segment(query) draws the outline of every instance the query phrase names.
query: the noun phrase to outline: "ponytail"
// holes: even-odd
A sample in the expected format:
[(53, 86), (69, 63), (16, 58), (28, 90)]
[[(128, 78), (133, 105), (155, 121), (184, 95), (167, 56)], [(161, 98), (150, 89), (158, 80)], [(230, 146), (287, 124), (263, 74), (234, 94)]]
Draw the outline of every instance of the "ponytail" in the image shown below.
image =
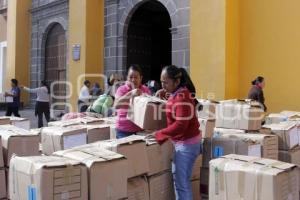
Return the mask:
[(167, 74), (169, 78), (175, 81), (180, 78), (180, 82), (179, 86), (182, 87), (186, 87), (191, 93), (196, 105), (197, 109), (200, 110), (203, 108), (196, 98), (196, 89), (189, 75), (185, 69), (183, 68), (179, 68), (173, 65), (169, 65), (171, 66), (167, 66), (162, 70), (166, 71)]
[(264, 77), (260, 76), (259, 75), (256, 79), (251, 82), (252, 85), (256, 85), (263, 82), (264, 81)]

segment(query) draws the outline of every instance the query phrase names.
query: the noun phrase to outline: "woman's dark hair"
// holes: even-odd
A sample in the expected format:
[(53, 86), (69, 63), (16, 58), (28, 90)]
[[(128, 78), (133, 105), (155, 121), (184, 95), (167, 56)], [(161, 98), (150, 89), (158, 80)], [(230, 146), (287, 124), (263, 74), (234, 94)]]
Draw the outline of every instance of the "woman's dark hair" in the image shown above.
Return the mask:
[(84, 83), (84, 85), (90, 84), (90, 81), (89, 80), (85, 80)]
[(47, 88), (48, 92), (49, 95), (50, 93), (50, 87), (47, 82), (48, 81), (42, 80), (44, 81), (41, 81), (42, 86), (45, 86)]
[(136, 71), (141, 75), (139, 76), (143, 76), (142, 69), (139, 65), (132, 65), (128, 68), (127, 73), (127, 75), (130, 70)]
[(167, 66), (162, 70), (166, 71), (167, 74), (169, 78), (175, 81), (178, 79), (180, 79), (180, 83), (179, 86), (182, 87), (186, 87), (195, 97), (196, 90), (194, 85), (189, 75), (185, 69), (183, 68), (179, 68), (174, 65), (169, 65), (171, 66)]
[(253, 84), (251, 85), (256, 85), (263, 82), (264, 81), (264, 77), (260, 76), (259, 75), (256, 79), (251, 82)]
[(11, 81), (14, 85), (18, 86), (18, 80), (16, 79), (11, 79)]
[(199, 110), (201, 109), (201, 106), (197, 99), (195, 98), (196, 96), (196, 90), (194, 85), (189, 75), (185, 69), (183, 68), (178, 68), (178, 67), (174, 65), (170, 65), (163, 68), (163, 71), (167, 71), (166, 72), (169, 78), (175, 81), (180, 78), (180, 82), (179, 87), (186, 87), (191, 93), (194, 100), (198, 111)]

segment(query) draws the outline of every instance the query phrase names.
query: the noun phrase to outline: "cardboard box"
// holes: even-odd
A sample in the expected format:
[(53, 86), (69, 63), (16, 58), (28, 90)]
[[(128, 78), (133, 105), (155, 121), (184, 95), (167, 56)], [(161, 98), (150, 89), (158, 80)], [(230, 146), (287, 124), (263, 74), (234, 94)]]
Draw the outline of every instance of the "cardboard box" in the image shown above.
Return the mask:
[(292, 199), (294, 200), (299, 199), (299, 190), (298, 169), (295, 165), (274, 160), (266, 159), (259, 159), (256, 157), (251, 157), (231, 154), (211, 161), (210, 164), (210, 169), (209, 200), (236, 199), (242, 199), (247, 200), (260, 199), (277, 200)]
[(8, 199), (11, 199), (9, 195), (9, 168), (5, 168), (5, 173), (6, 187), (6, 195)]
[(54, 155), (64, 157), (78, 161), (86, 165), (88, 169), (89, 173), (89, 200), (122, 199), (127, 197), (127, 175), (128, 161), (124, 156), (108, 150), (96, 147), (92, 145), (84, 145), (84, 146), (62, 151), (55, 152)]
[[(240, 133), (239, 130), (232, 130), (230, 131), (226, 129), (222, 129), (218, 128), (219, 129), (215, 129), (214, 138), (228, 138), (241, 140), (241, 141), (250, 145), (247, 152), (241, 153), (241, 155), (255, 156), (277, 160), (278, 158), (278, 138), (276, 135), (272, 135), (248, 132), (249, 133)], [(244, 152), (238, 147), (236, 154), (240, 154), (240, 152), (238, 151)], [(234, 153), (236, 152), (231, 152)]]
[[(147, 174), (149, 176), (168, 170), (170, 170), (172, 165), (172, 161), (174, 150), (174, 149), (173, 145), (171, 141), (167, 141), (161, 145), (160, 145), (156, 142), (157, 141), (144, 139), (144, 142), (145, 140), (147, 146), (146, 147), (148, 163), (149, 163), (149, 170)], [(140, 132), (136, 134), (143, 136), (146, 136), (150, 132)]]
[(150, 200), (175, 200), (175, 194), (173, 184), (172, 176), (171, 172), (163, 172), (163, 173), (148, 177), (149, 190), (149, 194)]
[(282, 111), (280, 114), (287, 116), (289, 119), (290, 120), (294, 120), (292, 119), (299, 120), (300, 118), (300, 112), (294, 111), (290, 111), (284, 110), (286, 111)]
[(204, 195), (202, 196), (207, 196), (209, 192), (209, 168), (203, 168), (202, 166), (201, 171), (200, 184), (200, 188), (201, 196)]
[(10, 117), (10, 120), (12, 125), (26, 130), (30, 130), (30, 120), (25, 118), (15, 117)]
[(220, 134), (210, 140), (205, 140), (204, 142), (203, 163), (203, 167), (208, 167), (209, 163), (211, 159), (220, 157), (226, 155), (230, 154), (234, 154), (252, 156), (267, 158), (272, 159), (278, 159), (278, 138), (273, 135), (253, 134), (247, 133), (249, 134)]
[(142, 136), (135, 135), (120, 139), (103, 141), (102, 141), (91, 144), (97, 147), (104, 148), (108, 150), (113, 151), (120, 154), (125, 156), (128, 160), (128, 178), (130, 178), (146, 174), (149, 172), (149, 166), (146, 147), (146, 144), (143, 136)]
[(10, 124), (10, 117), (3, 116), (5, 117), (0, 117), (0, 125), (6, 125)]
[(288, 121), (288, 117), (285, 115), (277, 113), (273, 113), (271, 114), (270, 114), (266, 117), (265, 122), (265, 124), (277, 124), (281, 122)]
[(96, 125), (103, 124), (104, 122), (102, 119), (93, 117), (86, 116), (81, 118), (70, 119), (62, 121), (49, 122), (48, 125), (49, 126), (56, 126), (65, 127), (77, 125)]
[(295, 150), (283, 151), (279, 151), (279, 160), (285, 162), (294, 164), (298, 166), (299, 168), (300, 166), (300, 149), (293, 149)]
[(0, 167), (0, 199), (3, 199), (7, 197), (6, 181), (5, 172), (4, 168), (1, 169)]
[(3, 168), (4, 166), (3, 152), (2, 143), (1, 134), (0, 137), (0, 168)]
[(216, 106), (216, 127), (223, 128), (237, 129), (248, 130), (259, 130), (261, 127), (263, 112), (263, 111), (260, 106), (255, 103), (243, 101), (235, 100), (231, 100), (233, 101), (225, 101), (219, 102), (221, 103)]
[(0, 128), (0, 134), (2, 141), (4, 164), (5, 166), (9, 166), (12, 155), (15, 154), (19, 156), (31, 156), (40, 155), (39, 148), (40, 136), (27, 130), (10, 125), (1, 125)]
[(109, 140), (110, 138), (110, 126), (106, 125), (87, 125), (87, 142), (90, 143), (91, 143), (103, 140)]
[(146, 177), (136, 177), (128, 180), (127, 195), (128, 193), (128, 200), (149, 200), (149, 188), (148, 183)]
[(202, 110), (200, 111), (198, 111), (198, 117), (201, 118), (206, 119), (210, 119), (214, 120), (216, 118), (215, 115), (216, 110), (216, 106), (218, 103), (219, 102), (209, 100), (201, 99), (197, 99), (198, 101), (202, 106)]
[(196, 160), (194, 164), (192, 173), (191, 180), (196, 180), (200, 179), (201, 172), (202, 162), (202, 155), (199, 155)]
[(192, 186), (193, 196), (193, 200), (201, 200), (200, 191), (200, 180), (196, 180), (192, 181)]
[(35, 157), (14, 157), (13, 156), (9, 173), (10, 181), (10, 198), (13, 199), (23, 200), (32, 199), (37, 199), (48, 200), (61, 199), (88, 200), (88, 176), (87, 168), (83, 165), (76, 161), (69, 159), (51, 156), (37, 156)]
[(273, 134), (277, 135), (279, 139), (279, 149), (282, 150), (288, 150), (293, 148), (299, 145), (299, 143), (298, 130), (295, 122), (291, 122), (287, 121), (288, 122), (283, 122), (279, 124), (276, 124), (264, 125), (265, 128), (269, 128), (271, 129)]
[(202, 138), (211, 138), (213, 135), (214, 130), (215, 126), (215, 120), (206, 119), (200, 118), (198, 118), (198, 119), (200, 126), (200, 130), (202, 134)]
[(165, 111), (165, 107), (166, 101), (164, 101), (158, 98), (150, 96), (138, 96), (140, 97), (136, 97), (131, 101), (127, 116), (127, 118), (141, 128), (145, 130), (159, 130), (165, 128), (167, 125), (167, 123)]
[(42, 148), (42, 152), (46, 155), (51, 155), (53, 152), (63, 150), (69, 149), (74, 147), (82, 145), (87, 144), (87, 129), (83, 127), (79, 128), (75, 126), (71, 126), (67, 127), (46, 127), (42, 129), (41, 138)]

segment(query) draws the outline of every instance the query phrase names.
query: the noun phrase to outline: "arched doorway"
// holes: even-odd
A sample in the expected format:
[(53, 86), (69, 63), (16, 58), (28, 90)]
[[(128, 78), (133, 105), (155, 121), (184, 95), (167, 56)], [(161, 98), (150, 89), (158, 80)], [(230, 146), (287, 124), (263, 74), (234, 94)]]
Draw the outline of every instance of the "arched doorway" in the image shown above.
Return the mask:
[(144, 76), (144, 82), (151, 80), (160, 80), (160, 74), (163, 67), (172, 63), (172, 38), (170, 29), (171, 27), (171, 19), (169, 14), (167, 10), (164, 5), (157, 1), (149, 1), (142, 4), (133, 14), (128, 25), (127, 40), (127, 68), (132, 64), (137, 64), (141, 66), (143, 70)]
[(66, 40), (65, 31), (61, 25), (57, 23), (52, 26), (48, 33), (46, 38), (45, 49), (45, 79), (49, 85), (54, 84), (52, 90), (53, 88), (52, 94), (59, 98), (52, 98), (52, 104), (61, 104), (55, 107), (55, 109), (63, 110), (66, 107), (63, 105), (66, 101), (65, 97), (66, 95), (66, 84), (62, 83), (66, 80)]

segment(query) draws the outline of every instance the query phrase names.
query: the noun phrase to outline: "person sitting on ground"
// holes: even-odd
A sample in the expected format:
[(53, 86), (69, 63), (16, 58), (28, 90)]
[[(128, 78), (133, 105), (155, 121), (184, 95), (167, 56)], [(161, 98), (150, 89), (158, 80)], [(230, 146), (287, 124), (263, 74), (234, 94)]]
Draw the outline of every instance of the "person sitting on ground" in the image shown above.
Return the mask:
[(267, 112), (267, 108), (265, 104), (265, 101), (264, 94), (263, 90), (265, 86), (265, 81), (264, 77), (258, 76), (256, 79), (251, 82), (252, 84), (252, 86), (250, 90), (248, 95), (248, 99), (254, 100), (259, 102), (261, 105), (262, 109), (266, 112)]

